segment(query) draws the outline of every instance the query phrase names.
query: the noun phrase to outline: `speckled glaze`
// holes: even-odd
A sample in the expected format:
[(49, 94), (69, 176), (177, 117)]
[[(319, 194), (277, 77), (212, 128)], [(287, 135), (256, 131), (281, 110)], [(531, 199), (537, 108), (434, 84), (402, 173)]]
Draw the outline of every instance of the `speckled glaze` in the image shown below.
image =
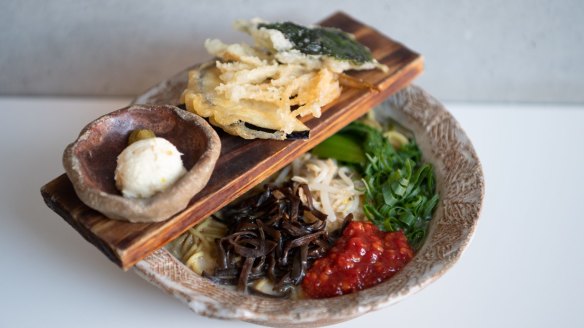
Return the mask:
[(434, 214), (426, 241), (410, 263), (400, 272), (388, 280), (376, 286), (353, 294), (323, 300), (289, 300), (271, 299), (247, 295), (216, 285), (194, 273), (163, 248), (135, 265), (135, 271), (143, 278), (184, 302), (196, 313), (206, 316), (225, 319), (236, 319), (268, 326), (310, 327), (338, 323), (393, 304), (423, 288), (444, 274), (458, 260), (469, 243), (476, 228), (483, 200), (484, 184), (480, 163), (471, 143), (458, 123), (442, 105), (419, 87), (410, 86), (394, 95), (381, 105), (378, 112), (380, 118), (391, 117), (413, 132), (426, 160), (434, 165), (440, 202)]

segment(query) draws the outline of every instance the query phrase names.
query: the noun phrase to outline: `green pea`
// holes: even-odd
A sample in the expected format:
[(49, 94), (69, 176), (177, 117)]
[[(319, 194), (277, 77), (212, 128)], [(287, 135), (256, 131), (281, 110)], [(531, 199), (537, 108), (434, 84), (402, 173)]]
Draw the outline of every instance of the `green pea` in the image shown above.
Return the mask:
[(135, 129), (137, 130), (133, 130), (128, 139), (128, 145), (130, 145), (135, 142), (141, 140), (151, 138), (155, 138), (156, 136), (154, 132), (150, 130), (146, 129)]

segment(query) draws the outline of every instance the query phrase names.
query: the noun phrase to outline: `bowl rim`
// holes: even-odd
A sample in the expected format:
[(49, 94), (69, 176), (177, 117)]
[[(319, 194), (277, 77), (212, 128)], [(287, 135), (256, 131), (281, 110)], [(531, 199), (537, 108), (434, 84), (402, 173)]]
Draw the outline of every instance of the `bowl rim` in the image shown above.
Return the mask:
[(480, 161), (469, 139), (459, 124), (440, 102), (419, 87), (412, 85), (391, 96), (380, 107), (379, 113), (393, 118), (412, 131), (422, 151), (424, 160), (433, 164), (436, 171), (437, 189), (440, 195), (440, 201), (430, 225), (425, 242), (406, 267), (391, 278), (375, 286), (355, 293), (327, 299), (279, 300), (244, 294), (219, 286), (193, 272), (164, 248), (158, 250), (137, 264), (133, 270), (141, 277), (187, 304), (194, 312), (205, 316), (224, 319), (236, 319), (268, 326), (320, 326), (338, 323), (396, 303), (425, 287), (440, 277), (456, 263), (472, 240), (479, 219), (484, 197), (484, 180)]

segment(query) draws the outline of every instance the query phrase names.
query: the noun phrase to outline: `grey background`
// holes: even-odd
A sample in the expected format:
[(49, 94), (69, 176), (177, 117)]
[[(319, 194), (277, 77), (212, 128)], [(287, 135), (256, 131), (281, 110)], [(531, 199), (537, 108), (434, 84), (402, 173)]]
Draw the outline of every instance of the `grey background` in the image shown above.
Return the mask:
[(0, 2), (0, 95), (72, 95), (77, 96), (136, 95), (150, 86), (192, 64), (209, 58), (202, 45), (205, 38), (214, 37), (233, 42), (246, 38), (231, 28), (234, 19), (259, 17), (269, 20), (290, 20), (307, 24), (316, 22), (338, 10), (343, 10), (424, 55), (427, 70), (416, 82), (441, 100), (470, 101), (484, 101), (557, 102), (584, 103), (584, 1), (523, 0), (441, 1), (348, 1), (268, 0), (158, 1), (154, 0), (104, 1), (26, 1), (8, 0)]

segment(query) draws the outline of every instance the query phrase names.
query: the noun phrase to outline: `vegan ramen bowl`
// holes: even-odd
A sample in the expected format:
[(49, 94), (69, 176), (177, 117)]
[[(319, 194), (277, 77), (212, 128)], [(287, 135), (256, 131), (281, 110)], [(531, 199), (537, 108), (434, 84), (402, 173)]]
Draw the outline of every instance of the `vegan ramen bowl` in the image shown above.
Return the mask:
[(225, 319), (236, 319), (269, 326), (317, 326), (338, 323), (395, 303), (426, 286), (446, 272), (462, 254), (473, 234), (478, 220), (483, 198), (483, 178), (479, 160), (468, 138), (455, 120), (442, 105), (419, 87), (410, 86), (391, 97), (374, 111), (381, 124), (393, 120), (410, 132), (421, 152), (423, 161), (432, 165), (435, 178), (438, 201), (424, 235), (405, 265), (391, 277), (367, 288), (338, 296), (329, 295), (325, 298), (315, 299), (303, 294), (285, 298), (277, 298), (245, 292), (240, 288), (224, 286), (194, 271), (192, 263), (184, 264), (170, 246), (157, 251), (137, 264), (134, 270), (143, 278), (186, 303), (196, 314)]
[[(245, 22), (238, 24), (239, 29), (252, 35), (254, 45), (207, 42), (206, 47), (217, 59), (194, 67), (162, 82), (134, 100), (134, 104), (172, 104), (206, 118), (219, 134), (222, 152), (213, 171), (219, 173), (190, 203), (188, 208), (163, 223), (136, 224), (112, 220), (94, 211), (79, 211), (85, 205), (74, 197), (53, 197), (62, 194), (73, 196), (67, 177), (60, 176), (41, 190), (47, 204), (123, 269), (133, 267), (145, 279), (188, 304), (194, 312), (215, 318), (236, 319), (271, 326), (318, 326), (344, 321), (396, 302), (438, 278), (459, 258), (473, 234), (482, 204), (483, 182), (479, 161), (468, 139), (450, 114), (439, 103), (418, 87), (408, 87), (390, 98), (370, 116), (361, 116), (412, 80), (423, 68), (422, 56), (339, 12), (324, 21), (323, 26), (343, 27), (350, 35), (333, 28), (313, 29), (289, 23)], [(169, 178), (179, 177), (190, 167), (188, 153), (169, 135), (149, 126), (136, 126), (126, 131), (117, 148), (118, 162), (107, 175), (112, 189), (127, 198), (147, 198), (150, 192), (164, 193)], [(170, 156), (158, 184), (150, 187), (149, 178), (127, 179), (135, 170), (126, 171), (125, 163), (138, 168), (152, 166), (148, 156), (164, 153)], [(181, 160), (172, 145), (160, 145), (146, 154), (144, 147), (156, 143), (165, 138), (184, 155)], [(276, 110), (279, 115), (257, 116), (266, 106)], [(347, 48), (365, 55), (345, 59)], [(257, 184), (259, 189), (225, 205)], [(369, 54), (364, 47), (355, 44), (356, 39), (371, 50)], [(337, 65), (342, 62), (358, 66)]]

